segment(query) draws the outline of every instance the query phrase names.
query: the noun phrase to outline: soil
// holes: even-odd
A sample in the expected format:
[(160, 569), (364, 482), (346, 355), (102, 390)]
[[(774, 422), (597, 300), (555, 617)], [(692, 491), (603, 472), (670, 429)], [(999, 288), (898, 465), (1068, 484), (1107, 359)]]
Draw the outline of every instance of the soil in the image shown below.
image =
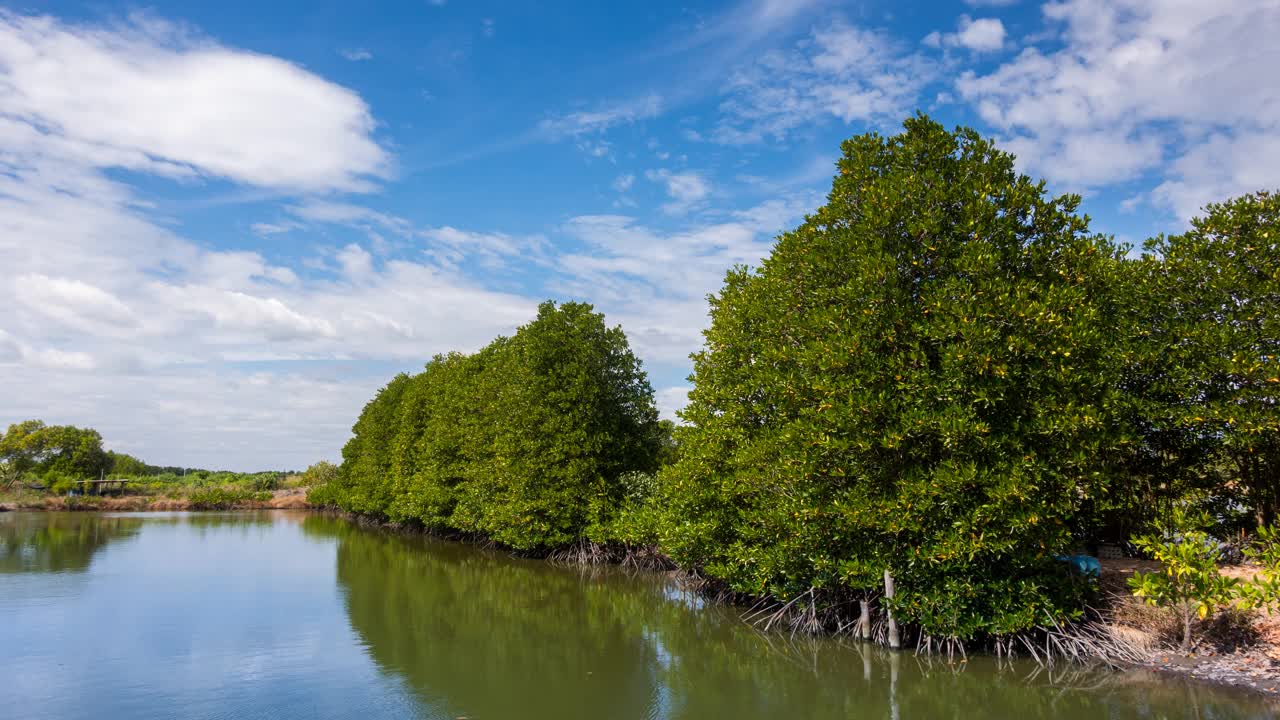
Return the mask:
[[(1227, 609), (1197, 623), (1193, 629), (1193, 649), (1187, 655), (1177, 649), (1181, 638), (1180, 623), (1170, 610), (1151, 608), (1132, 596), (1126, 583), (1135, 571), (1149, 572), (1160, 568), (1159, 563), (1136, 559), (1102, 560), (1101, 586), (1109, 601), (1107, 610), (1118, 630), (1151, 648), (1151, 658), (1144, 666), (1159, 673), (1177, 674), (1213, 684), (1242, 688), (1268, 696), (1280, 696), (1280, 614)], [(1223, 568), (1223, 574), (1244, 579), (1259, 573), (1259, 569), (1246, 564)]]

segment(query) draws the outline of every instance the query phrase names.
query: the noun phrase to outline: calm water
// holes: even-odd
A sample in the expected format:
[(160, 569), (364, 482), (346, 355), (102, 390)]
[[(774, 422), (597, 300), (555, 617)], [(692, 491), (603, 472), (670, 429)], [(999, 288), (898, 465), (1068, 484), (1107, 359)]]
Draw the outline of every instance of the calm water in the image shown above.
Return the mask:
[(1277, 708), (1248, 697), (1136, 674), (1093, 674), (1051, 678), (1024, 665), (998, 673), (993, 662), (977, 659), (962, 673), (912, 657), (830, 642), (791, 644), (753, 632), (726, 608), (704, 607), (655, 576), (569, 570), (444, 542), (361, 529), (338, 519), (280, 512), (211, 514), (70, 514), (0, 513), (0, 718), (433, 718), (452, 719), (697, 718), (879, 718), (919, 720), (950, 718), (1211, 718), (1273, 718)]

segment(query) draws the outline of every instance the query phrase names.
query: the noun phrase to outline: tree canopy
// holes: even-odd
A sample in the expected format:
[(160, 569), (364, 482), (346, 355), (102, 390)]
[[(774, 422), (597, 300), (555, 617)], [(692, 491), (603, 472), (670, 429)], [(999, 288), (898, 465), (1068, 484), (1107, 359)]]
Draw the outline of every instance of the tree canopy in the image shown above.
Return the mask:
[(816, 589), (832, 603), (876, 590), (886, 568), (900, 576), (899, 611), (928, 632), (961, 637), (1018, 630), (1059, 614), (1063, 574), (1052, 557), (1070, 547), (1074, 517), (1085, 503), (1107, 492), (1112, 479), (1103, 459), (1126, 439), (1111, 412), (1116, 383), (1108, 352), (1114, 312), (1110, 302), (1118, 251), (1107, 238), (1090, 233), (1075, 196), (1049, 197), (1043, 185), (1015, 172), (1013, 158), (970, 130), (950, 131), (918, 116), (898, 136), (863, 135), (846, 142), (828, 201), (794, 231), (783, 234), (758, 271), (735, 268), (712, 303), (712, 323), (695, 364), (681, 460), (662, 475), (663, 504), (673, 512), (662, 541), (680, 563), (696, 566), (740, 592), (789, 598)]
[(33, 473), (42, 476), (64, 476), (76, 478), (92, 477), (111, 469), (111, 458), (102, 446), (102, 436), (95, 430), (69, 426), (50, 426), (39, 420), (30, 420), (10, 425), (0, 440), (0, 459), (10, 464), (18, 474)]
[(653, 471), (664, 448), (651, 388), (621, 329), (606, 327), (603, 316), (584, 303), (546, 303), (539, 307), (537, 317), (509, 338), (501, 337), (471, 356), (457, 353), (436, 356), (419, 375), (398, 375), (368, 404), (355, 425), (336, 481), (312, 497), (354, 511), (479, 535), (522, 550), (549, 550), (578, 541), (610, 520), (627, 492), (622, 476), (633, 471)]

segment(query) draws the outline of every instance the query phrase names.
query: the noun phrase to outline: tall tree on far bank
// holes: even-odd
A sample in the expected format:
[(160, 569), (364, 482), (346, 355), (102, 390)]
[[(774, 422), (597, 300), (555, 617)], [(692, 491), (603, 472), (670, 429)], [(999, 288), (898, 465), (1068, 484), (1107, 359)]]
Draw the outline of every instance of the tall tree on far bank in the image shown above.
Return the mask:
[(96, 430), (71, 426), (50, 426), (39, 420), (30, 420), (11, 425), (0, 439), (0, 458), (12, 464), (15, 471), (21, 474), (31, 472), (42, 476), (50, 474), (77, 478), (94, 477), (110, 469), (111, 459), (102, 446), (102, 437)]
[(896, 613), (929, 634), (957, 638), (1014, 632), (1058, 618), (1075, 606), (1054, 555), (1068, 549), (1082, 509), (1111, 491), (1107, 459), (1125, 439), (1111, 408), (1117, 380), (1109, 356), (1118, 250), (1108, 239), (1090, 233), (1075, 196), (1049, 197), (1042, 183), (1016, 173), (1012, 158), (968, 128), (950, 132), (925, 117), (914, 117), (897, 136), (862, 135), (845, 142), (828, 202), (794, 231), (783, 234), (759, 270), (733, 269), (712, 304), (712, 323), (695, 367), (679, 461), (661, 474), (662, 501), (669, 514), (661, 539), (679, 562), (700, 568), (737, 591), (787, 600), (807, 593), (834, 606), (878, 589), (887, 568), (897, 577)]

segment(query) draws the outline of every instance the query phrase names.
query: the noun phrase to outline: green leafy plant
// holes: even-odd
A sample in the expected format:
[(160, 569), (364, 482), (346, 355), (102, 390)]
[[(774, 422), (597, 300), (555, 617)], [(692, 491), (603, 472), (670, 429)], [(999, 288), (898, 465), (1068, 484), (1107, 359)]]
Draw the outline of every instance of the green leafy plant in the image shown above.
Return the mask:
[(1191, 650), (1192, 628), (1195, 618), (1204, 619), (1236, 596), (1239, 586), (1238, 580), (1222, 575), (1219, 568), (1219, 544), (1202, 529), (1210, 522), (1206, 516), (1175, 506), (1162, 533), (1133, 537), (1133, 545), (1164, 566), (1159, 570), (1148, 573), (1136, 572), (1129, 582), (1133, 594), (1153, 606), (1171, 608), (1177, 613), (1182, 623), (1181, 647), (1184, 652)]
[(789, 600), (810, 592), (833, 608), (880, 592), (886, 568), (896, 577), (895, 616), (931, 636), (965, 640), (1018, 632), (1073, 618), (1088, 587), (1072, 580), (1052, 558), (1070, 548), (1086, 507), (1106, 497), (1117, 479), (1107, 461), (1126, 439), (1113, 410), (1118, 367), (1110, 357), (1116, 323), (1112, 313), (1120, 251), (1108, 238), (1091, 233), (1076, 196), (1050, 196), (1044, 184), (1017, 172), (1013, 158), (969, 128), (952, 131), (920, 115), (895, 136), (861, 135), (846, 141), (827, 202), (796, 229), (783, 234), (759, 269), (734, 268), (711, 303), (711, 324), (695, 365), (678, 460), (660, 473), (663, 545), (679, 563), (699, 569), (741, 593)]
[(1257, 528), (1253, 542), (1245, 548), (1244, 554), (1250, 561), (1260, 566), (1262, 575), (1254, 575), (1250, 582), (1243, 583), (1240, 588), (1240, 595), (1245, 606), (1254, 608), (1280, 609), (1280, 527), (1274, 526)]
[(365, 408), (356, 423), (335, 477), (310, 492), (308, 500), (317, 504), (489, 538), (510, 547), (531, 552), (550, 551), (590, 537), (611, 537), (610, 527), (634, 495), (650, 492), (633, 473), (652, 473), (674, 450), (669, 428), (659, 424), (652, 389), (621, 328), (606, 326), (603, 316), (584, 303), (545, 303), (531, 322), (473, 354), (452, 353), (434, 357), (418, 375), (397, 375)]

